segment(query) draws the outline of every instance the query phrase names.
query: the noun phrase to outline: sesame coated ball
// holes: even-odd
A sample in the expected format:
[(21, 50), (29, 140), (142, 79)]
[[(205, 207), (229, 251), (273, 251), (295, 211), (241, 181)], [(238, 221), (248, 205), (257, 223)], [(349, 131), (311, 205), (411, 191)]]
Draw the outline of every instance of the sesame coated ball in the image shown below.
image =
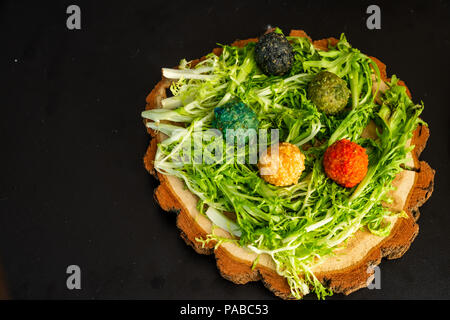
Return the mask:
[(297, 183), (305, 167), (304, 160), (305, 162), (305, 157), (298, 147), (289, 143), (285, 142), (278, 144), (278, 154), (274, 151), (272, 146), (265, 150), (261, 155), (258, 162), (258, 166), (262, 179), (271, 184), (277, 186), (289, 186)]
[(324, 154), (323, 163), (324, 169), (327, 176), (338, 184), (344, 187), (349, 188), (353, 187), (360, 183), (367, 173), (368, 167), (368, 156), (365, 149), (359, 145), (346, 139), (342, 139), (334, 143), (328, 147)]

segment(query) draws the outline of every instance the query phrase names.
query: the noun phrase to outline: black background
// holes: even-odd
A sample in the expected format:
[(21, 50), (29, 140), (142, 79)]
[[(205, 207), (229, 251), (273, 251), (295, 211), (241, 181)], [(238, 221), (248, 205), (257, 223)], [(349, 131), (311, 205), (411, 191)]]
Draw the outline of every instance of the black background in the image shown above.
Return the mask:
[[(220, 277), (213, 257), (198, 255), (182, 241), (175, 225), (175, 215), (163, 212), (154, 201), (152, 193), (157, 183), (143, 168), (142, 159), (149, 141), (140, 116), (145, 104), (145, 97), (160, 78), (160, 67), (176, 65), (181, 58), (194, 59), (210, 51), (216, 42), (225, 43), (260, 35), (268, 24), (281, 27), (286, 32), (293, 28), (304, 29), (315, 40), (345, 32), (350, 42), (362, 51), (377, 57), (387, 64), (389, 74), (395, 74), (406, 81), (416, 101), (424, 100), (426, 107), (422, 117), (430, 126), (432, 135), (422, 156), (437, 172), (433, 197), (421, 209), (420, 234), (402, 259), (381, 263), (381, 290), (361, 290), (347, 297), (337, 294), (331, 298), (360, 299), (450, 299), (449, 258), (449, 148), (450, 4), (444, 1), (380, 2), (302, 1), (193, 1), (188, 2), (168, 1), (4, 1), (0, 2), (1, 67), (0, 160), (0, 259), (11, 297), (23, 299), (122, 298), (147, 299), (275, 299), (260, 282), (239, 286)], [(71, 31), (66, 28), (66, 7), (71, 4), (80, 5), (82, 14), (82, 30)], [(66, 287), (66, 267), (72, 264), (80, 265), (82, 272), (82, 289), (70, 291)], [(366, 8), (373, 3), (380, 5), (382, 13), (381, 30), (368, 30)]]

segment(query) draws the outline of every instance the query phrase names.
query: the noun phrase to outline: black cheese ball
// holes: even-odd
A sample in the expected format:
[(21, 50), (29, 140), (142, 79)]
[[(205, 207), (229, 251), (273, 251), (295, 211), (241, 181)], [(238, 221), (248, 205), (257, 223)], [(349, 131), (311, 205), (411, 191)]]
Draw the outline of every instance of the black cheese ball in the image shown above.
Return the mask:
[(282, 75), (288, 72), (291, 68), (294, 59), (294, 55), (292, 47), (284, 35), (273, 32), (271, 32), (260, 37), (255, 49), (255, 61), (263, 72), (268, 75)]

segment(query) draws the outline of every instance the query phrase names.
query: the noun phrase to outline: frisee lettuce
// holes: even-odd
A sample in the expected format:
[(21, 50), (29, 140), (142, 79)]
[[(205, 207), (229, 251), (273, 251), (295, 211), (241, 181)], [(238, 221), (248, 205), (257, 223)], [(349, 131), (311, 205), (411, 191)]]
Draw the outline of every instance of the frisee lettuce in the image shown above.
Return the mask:
[[(394, 75), (380, 105), (374, 103), (373, 80), (380, 82), (380, 73), (377, 66), (370, 58), (350, 46), (343, 34), (338, 44), (327, 51), (317, 51), (307, 38), (289, 37), (295, 53), (294, 64), (290, 73), (284, 76), (268, 76), (261, 73), (254, 61), (254, 42), (242, 48), (222, 45), (222, 55), (209, 54), (195, 66), (182, 59), (178, 69), (162, 69), (166, 77), (178, 79), (171, 84), (172, 97), (162, 100), (163, 109), (143, 111), (142, 116), (154, 122), (147, 122), (148, 127), (162, 132), (169, 137), (159, 144), (155, 159), (155, 169), (160, 173), (175, 176), (183, 180), (187, 188), (199, 197), (198, 208), (216, 224), (238, 237), (228, 240), (213, 233), (205, 239), (197, 239), (204, 244), (215, 240), (218, 246), (225, 241), (232, 241), (258, 254), (269, 254), (273, 260), (278, 273), (287, 278), (293, 297), (300, 298), (312, 289), (320, 299), (333, 294), (313, 273), (313, 267), (322, 261), (359, 229), (365, 228), (376, 235), (387, 236), (392, 226), (384, 218), (394, 215), (401, 217), (405, 213), (393, 213), (381, 205), (382, 201), (389, 202), (388, 192), (392, 189), (391, 184), (412, 148), (407, 142), (418, 123), (423, 106), (413, 104)], [(274, 187), (260, 178), (256, 166), (225, 159), (219, 163), (181, 163), (174, 160), (187, 140), (192, 142), (192, 147), (208, 148), (212, 143), (221, 143), (227, 148), (234, 147), (214, 140), (202, 141), (200, 147), (194, 140), (195, 132), (205, 132), (210, 128), (214, 108), (233, 99), (240, 99), (257, 113), (261, 129), (280, 129), (280, 140), (296, 144), (306, 156), (306, 168), (297, 185), (286, 187)], [(369, 170), (365, 178), (356, 188), (344, 189), (326, 177), (322, 165), (322, 156), (327, 147), (343, 137), (365, 146), (369, 155)], [(351, 107), (338, 115), (330, 116), (320, 112), (308, 98), (306, 89), (314, 74), (322, 70), (332, 71), (346, 80), (351, 90)], [(371, 119), (380, 127), (377, 140), (363, 139), (361, 134)], [(224, 214), (225, 210), (236, 213), (236, 221), (230, 221)], [(179, 123), (168, 125), (162, 120)]]

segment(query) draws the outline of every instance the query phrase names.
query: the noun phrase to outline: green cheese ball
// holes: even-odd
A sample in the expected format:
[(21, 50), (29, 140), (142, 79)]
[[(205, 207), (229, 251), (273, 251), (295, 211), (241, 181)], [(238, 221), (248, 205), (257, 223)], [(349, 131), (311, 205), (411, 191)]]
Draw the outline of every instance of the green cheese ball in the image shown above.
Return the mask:
[(308, 95), (312, 102), (316, 105), (319, 110), (331, 115), (332, 114), (336, 114), (343, 110), (347, 104), (351, 93), (346, 82), (335, 74), (327, 71), (322, 71), (315, 75), (315, 76), (308, 86)]
[(258, 130), (259, 121), (254, 111), (242, 102), (230, 102), (214, 109), (214, 119), (211, 125), (222, 132), (225, 137), (229, 128), (235, 130), (242, 129), (246, 130), (251, 129)]

